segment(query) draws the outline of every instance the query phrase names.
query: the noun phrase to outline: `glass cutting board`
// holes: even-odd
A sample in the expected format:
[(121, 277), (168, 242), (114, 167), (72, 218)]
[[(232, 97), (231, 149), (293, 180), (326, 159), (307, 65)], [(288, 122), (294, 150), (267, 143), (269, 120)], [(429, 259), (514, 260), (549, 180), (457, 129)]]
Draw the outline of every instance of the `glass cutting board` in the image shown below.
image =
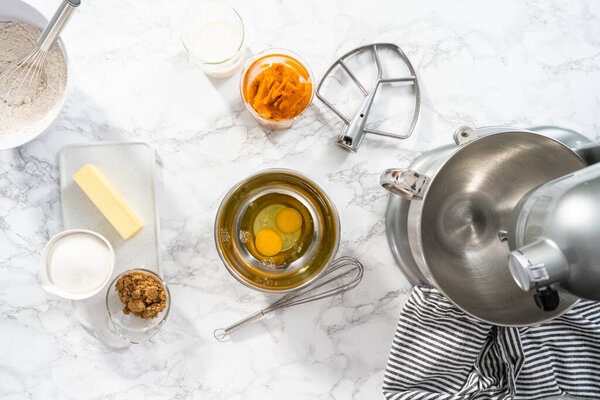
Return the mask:
[[(111, 280), (125, 270), (142, 267), (161, 274), (160, 235), (155, 169), (156, 161), (156, 152), (145, 142), (98, 142), (93, 143), (69, 145), (62, 148), (59, 153), (60, 183), (63, 223), (64, 229), (88, 229), (99, 233), (109, 240), (115, 251), (115, 266)], [(95, 164), (113, 184), (145, 223), (144, 228), (135, 236), (127, 240), (123, 239), (73, 180), (73, 175), (86, 164)], [(74, 311), (84, 328), (107, 345), (113, 347), (123, 347), (130, 344), (112, 331), (106, 310), (105, 299), (108, 286), (90, 299), (71, 301)]]

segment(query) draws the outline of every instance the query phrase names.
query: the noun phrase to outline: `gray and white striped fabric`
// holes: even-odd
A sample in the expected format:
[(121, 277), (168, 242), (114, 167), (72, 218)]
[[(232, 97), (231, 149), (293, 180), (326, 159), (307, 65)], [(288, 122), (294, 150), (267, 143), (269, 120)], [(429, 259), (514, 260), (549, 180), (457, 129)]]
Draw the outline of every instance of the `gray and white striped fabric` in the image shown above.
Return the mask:
[(583, 301), (559, 318), (538, 326), (522, 328), (505, 328), (484, 323), (462, 312), (434, 288), (415, 287), (401, 314), (393, 342), (384, 378), (383, 391), (387, 400), (408, 399), (412, 400), (431, 399), (457, 400), (470, 399), (545, 399), (566, 394), (580, 398), (600, 399), (600, 303)]

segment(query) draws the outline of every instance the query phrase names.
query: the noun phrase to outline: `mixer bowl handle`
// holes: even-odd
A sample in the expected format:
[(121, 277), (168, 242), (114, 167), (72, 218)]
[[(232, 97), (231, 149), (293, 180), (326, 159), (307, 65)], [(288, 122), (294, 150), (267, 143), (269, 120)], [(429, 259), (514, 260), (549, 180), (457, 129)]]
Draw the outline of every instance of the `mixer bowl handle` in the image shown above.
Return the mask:
[[(411, 169), (387, 169), (382, 174), (380, 178), (380, 185), (392, 193), (399, 195), (408, 200), (421, 200), (424, 196), (430, 184), (431, 178), (425, 174), (419, 173)], [(478, 132), (473, 128), (467, 126), (463, 126), (454, 131), (454, 140), (457, 146), (461, 146), (471, 142), (479, 137)]]
[(386, 189), (391, 192), (399, 195), (409, 200), (421, 200), (428, 189), (431, 179), (427, 176), (414, 171), (410, 169), (387, 169), (382, 174), (380, 178), (380, 184)]

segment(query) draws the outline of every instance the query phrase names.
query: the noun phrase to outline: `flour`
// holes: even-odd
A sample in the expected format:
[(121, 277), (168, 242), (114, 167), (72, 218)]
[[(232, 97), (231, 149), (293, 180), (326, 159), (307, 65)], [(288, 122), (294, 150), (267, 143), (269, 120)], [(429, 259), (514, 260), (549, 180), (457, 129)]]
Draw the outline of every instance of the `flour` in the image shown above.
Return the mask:
[[(10, 104), (4, 99), (0, 98), (0, 135), (7, 134), (29, 134), (37, 132), (45, 126), (55, 115), (65, 93), (67, 78), (67, 70), (66, 61), (60, 48), (55, 44), (52, 49), (48, 52), (40, 80), (39, 87), (35, 89), (34, 94), (30, 99), (18, 105)], [(13, 22), (1, 22), (0, 27), (0, 71), (7, 67), (9, 63), (19, 59), (32, 50), (41, 33), (40, 29), (29, 24)], [(0, 97), (4, 91), (0, 87)]]

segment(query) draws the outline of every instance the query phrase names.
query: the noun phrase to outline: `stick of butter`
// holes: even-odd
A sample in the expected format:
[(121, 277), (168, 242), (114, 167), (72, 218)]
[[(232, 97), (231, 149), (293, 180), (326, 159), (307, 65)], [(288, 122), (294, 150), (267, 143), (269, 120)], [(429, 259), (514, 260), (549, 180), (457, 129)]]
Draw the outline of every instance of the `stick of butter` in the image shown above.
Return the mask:
[(96, 166), (91, 164), (87, 164), (74, 174), (73, 179), (80, 187), (93, 203), (114, 227), (124, 239), (128, 239), (136, 235), (144, 226), (143, 220), (139, 217), (114, 186)]

